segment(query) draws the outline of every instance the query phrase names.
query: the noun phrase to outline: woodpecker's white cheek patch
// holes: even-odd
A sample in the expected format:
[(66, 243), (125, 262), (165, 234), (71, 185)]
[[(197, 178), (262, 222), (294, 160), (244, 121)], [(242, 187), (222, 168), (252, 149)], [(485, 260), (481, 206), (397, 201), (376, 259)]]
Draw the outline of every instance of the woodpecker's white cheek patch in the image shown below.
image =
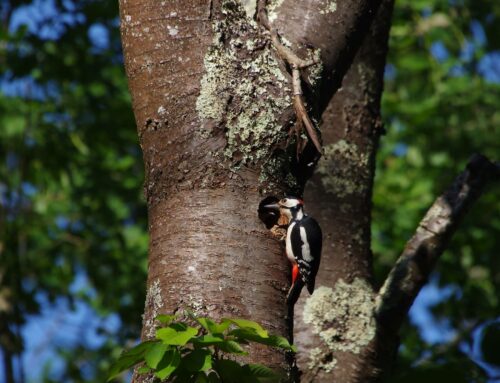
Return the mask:
[(311, 255), (309, 244), (307, 238), (306, 231), (304, 227), (300, 227), (300, 234), (302, 242), (302, 255), (304, 260), (308, 262), (312, 261), (313, 259)]

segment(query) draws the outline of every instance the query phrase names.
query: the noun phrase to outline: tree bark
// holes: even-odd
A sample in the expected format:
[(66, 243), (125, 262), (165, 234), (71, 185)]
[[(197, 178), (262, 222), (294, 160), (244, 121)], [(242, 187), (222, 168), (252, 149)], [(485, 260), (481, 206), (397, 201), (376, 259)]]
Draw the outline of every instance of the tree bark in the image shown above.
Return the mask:
[[(393, 4), (393, 0), (384, 0), (370, 30), (343, 81), (340, 90), (335, 94), (323, 116), (322, 132), (325, 148), (325, 155), (320, 161), (314, 176), (306, 187), (305, 198), (307, 211), (319, 221), (324, 233), (324, 244), (321, 267), (317, 280), (317, 286), (332, 289), (340, 282), (365, 288), (367, 294), (373, 295), (372, 255), (370, 247), (371, 205), (372, 186), (375, 167), (375, 156), (380, 135), (383, 131), (380, 115), (380, 103), (383, 86), (383, 78)], [(325, 334), (317, 332), (313, 324), (304, 322), (308, 314), (304, 307), (310, 298), (304, 293), (296, 306), (295, 327), (295, 341), (299, 349), (297, 360), (299, 368), (303, 372), (302, 381), (325, 382), (329, 381), (362, 382), (358, 377), (363, 361), (363, 350), (369, 343), (357, 348), (351, 343), (357, 340), (339, 337), (337, 344), (325, 341)], [(349, 323), (350, 319), (344, 316), (344, 322)], [(365, 285), (358, 283), (365, 280)], [(388, 348), (395, 348), (393, 343)]]
[[(154, 336), (155, 316), (185, 308), (198, 314), (218, 318), (225, 316), (251, 318), (280, 335), (288, 335), (285, 298), (289, 283), (289, 266), (280, 245), (257, 219), (258, 202), (266, 195), (301, 194), (306, 177), (296, 171), (296, 150), (288, 142), (288, 131), (295, 117), (292, 101), (292, 80), (285, 63), (277, 53), (267, 31), (250, 18), (237, 0), (132, 1), (122, 0), (120, 4), (121, 29), (126, 68), (146, 171), (145, 191), (148, 207), (150, 242), (147, 294), (142, 339)], [(315, 70), (315, 75), (328, 83), (332, 78), (331, 69), (341, 63), (347, 70), (347, 58), (341, 52), (354, 52), (379, 2), (360, 1), (350, 5), (351, 16), (339, 22), (348, 12), (343, 4), (341, 13), (332, 12), (322, 13), (323, 2), (300, 2), (281, 6), (280, 10), (300, 6), (317, 15), (306, 19), (322, 28), (331, 27), (343, 38), (336, 39), (334, 49), (320, 49), (321, 64)], [(297, 54), (314, 54), (308, 44), (326, 44), (328, 35), (318, 42), (314, 38), (317, 28), (301, 28), (305, 40), (298, 41), (298, 34), (280, 23), (280, 15), (276, 21), (282, 39), (290, 38)], [(250, 359), (275, 368), (289, 368), (282, 352), (256, 346), (250, 350)], [(319, 97), (322, 81), (312, 82), (312, 67), (304, 81), (309, 83), (309, 104), (326, 105), (327, 95)], [(139, 382), (148, 378), (137, 376), (133, 380)]]
[[(187, 308), (199, 315), (219, 318), (224, 316), (250, 318), (261, 323), (274, 333), (287, 335), (285, 295), (287, 284), (287, 265), (274, 241), (258, 220), (256, 212), (259, 201), (259, 173), (252, 167), (237, 168), (236, 152), (228, 159), (224, 152), (227, 148), (223, 125), (226, 112), (234, 112), (239, 105), (229, 105), (229, 92), (211, 95), (210, 91), (217, 93), (217, 81), (233, 81), (246, 71), (230, 62), (230, 54), (239, 54), (238, 61), (249, 63), (260, 57), (258, 52), (224, 44), (233, 44), (236, 37), (257, 43), (256, 28), (247, 28), (236, 10), (207, 1), (132, 2), (122, 1), (120, 5), (125, 61), (146, 170), (145, 192), (148, 204), (150, 243), (147, 296), (143, 327), (143, 338), (154, 336), (155, 316)], [(286, 368), (286, 363), (282, 353), (266, 348), (252, 350), (253, 360), (263, 362), (275, 368)], [(224, 64), (228, 78), (207, 78), (207, 66)], [(200, 95), (203, 91), (208, 98), (213, 95), (214, 108), (200, 118)], [(279, 96), (284, 91), (260, 84), (260, 88)], [(224, 67), (214, 69), (208, 76), (219, 76)], [(136, 376), (137, 383), (146, 378)], [(221, 62), (209, 63), (219, 57)], [(222, 36), (233, 32), (236, 36)]]
[[(298, 357), (306, 381), (379, 382), (392, 362), (397, 346), (397, 332), (402, 319), (425, 279), (417, 276), (409, 295), (388, 293), (398, 290), (401, 272), (405, 265), (420, 265), (422, 253), (428, 258), (428, 272), (447, 240), (434, 248), (416, 236), (377, 297), (373, 285), (370, 245), (370, 213), (375, 154), (381, 129), (379, 110), (392, 0), (384, 0), (376, 21), (354, 64), (350, 65), (381, 2), (361, 0), (346, 2), (329, 1), (259, 0), (265, 7), (266, 26), (257, 15), (256, 2), (231, 0), (120, 1), (121, 31), (128, 79), (146, 169), (145, 192), (148, 204), (150, 243), (147, 295), (142, 336), (144, 340), (154, 335), (156, 315), (185, 309), (217, 319), (225, 316), (251, 318), (281, 336), (291, 331), (285, 299), (289, 284), (289, 266), (279, 244), (257, 219), (257, 205), (265, 195), (301, 194), (310, 171), (298, 144), (288, 134), (295, 121), (294, 99), (305, 98), (311, 117), (320, 116), (349, 69), (343, 88), (323, 117), (330, 128), (324, 131), (325, 159), (320, 165), (309, 195), (310, 212), (322, 222), (326, 237), (323, 264), (315, 295), (305, 300), (297, 326), (297, 343), (309, 352)], [(248, 360), (281, 369), (290, 368), (283, 352), (254, 346)], [(461, 204), (465, 188), (447, 195), (460, 206), (448, 217), (453, 223), (438, 234), (446, 240), (456, 226), (454, 214), (479, 195), (475, 192)], [(283, 57), (283, 46), (300, 60), (312, 60), (316, 64), (301, 69)], [(393, 327), (384, 319), (390, 316), (394, 296), (400, 309)], [(148, 380), (148, 376), (134, 376), (135, 383)]]

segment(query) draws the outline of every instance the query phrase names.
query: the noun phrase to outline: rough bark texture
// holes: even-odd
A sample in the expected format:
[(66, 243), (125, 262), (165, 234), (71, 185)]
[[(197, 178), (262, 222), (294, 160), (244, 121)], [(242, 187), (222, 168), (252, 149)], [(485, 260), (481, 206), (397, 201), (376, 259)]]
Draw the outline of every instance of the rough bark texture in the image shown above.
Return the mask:
[[(319, 220), (324, 233), (324, 244), (321, 269), (317, 279), (317, 285), (334, 289), (339, 280), (351, 285), (358, 283), (358, 287), (366, 288), (366, 294), (373, 294), (369, 286), (372, 280), (372, 259), (370, 247), (370, 225), (372, 185), (375, 166), (375, 154), (382, 129), (380, 117), (380, 105), (388, 37), (393, 1), (383, 1), (369, 33), (343, 81), (342, 86), (333, 98), (323, 116), (322, 132), (325, 154), (319, 163), (315, 174), (307, 185), (305, 195), (307, 212)], [(304, 305), (310, 297), (304, 293), (296, 306), (295, 327), (295, 341), (300, 351), (297, 357), (298, 364), (303, 373), (302, 381), (326, 382), (331, 381), (351, 382), (362, 381), (358, 379), (358, 371), (363, 363), (363, 347), (349, 348), (350, 339), (339, 337), (337, 345), (330, 343), (337, 351), (330, 350), (324, 339), (325, 333), (318, 334), (312, 323), (304, 323)], [(360, 280), (368, 281), (366, 285), (359, 284)], [(343, 346), (347, 351), (338, 351)], [(344, 322), (349, 319), (342, 315)]]
[[(382, 1), (356, 0), (345, 1), (329, 0), (272, 0), (271, 4), (272, 10), (269, 17), (273, 27), (277, 29), (278, 33), (285, 37), (295, 51), (304, 54), (308, 47), (312, 47), (320, 53), (324, 76), (321, 80), (319, 92), (321, 96), (318, 100), (319, 110), (323, 110), (328, 104), (330, 98), (340, 86), (343, 78), (348, 69)], [(311, 83), (315, 84), (314, 76), (310, 77)]]
[[(281, 43), (304, 59), (319, 59), (319, 63), (301, 72), (305, 96), (311, 115), (320, 115), (351, 63), (381, 1), (289, 0), (268, 0), (267, 10), (271, 31), (254, 21), (256, 1), (218, 0), (120, 0), (121, 29), (126, 68), (146, 171), (145, 191), (148, 205), (150, 240), (149, 268), (143, 339), (154, 335), (155, 316), (185, 308), (216, 318), (226, 316), (252, 318), (279, 335), (289, 334), (285, 297), (289, 281), (289, 266), (278, 243), (257, 219), (257, 205), (267, 194), (301, 193), (307, 174), (296, 169), (301, 166), (288, 133), (295, 120), (290, 69), (277, 52), (270, 37), (276, 29)], [(296, 310), (307, 326), (297, 322), (297, 343), (309, 352), (299, 357), (305, 381), (378, 382), (394, 358), (398, 326), (454, 228), (462, 209), (479, 195), (458, 187), (441, 198), (454, 208), (429, 216), (393, 271), (377, 302), (373, 291), (370, 247), (370, 214), (375, 152), (381, 130), (379, 108), (392, 0), (383, 0), (378, 19), (324, 119), (330, 128), (324, 130), (325, 155), (308, 195), (309, 212), (323, 224), (325, 239), (324, 259), (315, 294)], [(251, 360), (276, 368), (288, 368), (285, 356), (279, 351), (258, 347), (250, 350)], [(482, 176), (471, 167), (464, 183), (473, 190), (484, 184)], [(403, 287), (400, 275), (409, 275), (415, 279)], [(136, 376), (134, 382), (150, 381), (148, 376)], [(401, 287), (402, 294), (391, 293)]]
[[(284, 150), (290, 124), (294, 117), (291, 101), (291, 77), (271, 44), (267, 33), (246, 15), (238, 1), (230, 0), (134, 1), (122, 0), (120, 4), (121, 28), (126, 67), (146, 170), (145, 192), (148, 204), (150, 239), (149, 268), (143, 339), (154, 334), (154, 316), (187, 307), (197, 313), (214, 317), (230, 316), (252, 318), (278, 334), (287, 335), (285, 298), (288, 282), (289, 267), (279, 245), (257, 220), (256, 208), (264, 193), (280, 194), (301, 188), (300, 180), (288, 170), (292, 156)], [(352, 34), (355, 16), (335, 28), (343, 38), (337, 42), (336, 49), (323, 52), (321, 56), (329, 68), (337, 61), (340, 53), (360, 39), (359, 27)], [(258, 348), (251, 359), (273, 367), (286, 367), (285, 359), (280, 352)], [(363, 13), (363, 22), (368, 22), (366, 1), (351, 5), (354, 14)], [(305, 2), (293, 5), (294, 10), (312, 3)], [(308, 35), (313, 36), (317, 31), (306, 29)], [(321, 21), (332, 19), (331, 15), (321, 17)], [(135, 382), (148, 378), (136, 377)], [(333, 25), (330, 20), (324, 26)]]
[[(156, 1), (122, 1), (120, 7), (126, 67), (146, 170), (145, 192), (148, 204), (150, 245), (147, 297), (142, 338), (154, 335), (154, 317), (160, 313), (167, 313), (184, 308), (215, 318), (226, 316), (250, 318), (261, 323), (274, 333), (287, 335), (285, 298), (287, 279), (287, 265), (275, 243), (258, 220), (256, 212), (259, 200), (259, 172), (250, 169), (238, 170), (233, 167), (235, 154), (227, 161), (223, 151), (228, 146), (220, 119), (239, 108), (235, 102), (230, 106), (226, 98), (220, 111), (204, 124), (200, 123), (200, 94), (204, 85), (211, 90), (219, 84), (206, 77), (210, 65), (208, 53), (218, 54), (228, 61), (231, 54), (239, 54), (238, 61), (252, 61), (259, 53), (234, 46), (236, 37), (258, 42), (255, 30), (249, 29), (234, 14), (232, 20), (223, 25), (228, 12), (235, 11), (209, 1), (175, 1), (162, 2)], [(254, 361), (264, 362), (272, 367), (285, 368), (286, 364), (282, 353), (270, 349), (256, 348), (252, 353)], [(233, 71), (231, 80), (247, 73), (246, 69), (226, 66), (227, 71)], [(276, 89), (271, 84), (265, 88), (277, 98), (284, 97), (284, 90)], [(217, 32), (241, 34), (237, 36), (216, 36)], [(232, 95), (241, 105), (243, 96)], [(135, 381), (144, 381), (147, 377), (138, 376)], [(285, 106), (275, 113), (283, 113)], [(220, 91), (219, 98), (226, 95)]]

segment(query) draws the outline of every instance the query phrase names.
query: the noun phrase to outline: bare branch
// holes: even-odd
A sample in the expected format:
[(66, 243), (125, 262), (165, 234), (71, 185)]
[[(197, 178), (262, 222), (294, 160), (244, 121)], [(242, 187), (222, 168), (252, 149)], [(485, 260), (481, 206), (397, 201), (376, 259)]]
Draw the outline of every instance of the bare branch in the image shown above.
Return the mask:
[(474, 201), (478, 199), (488, 182), (500, 179), (499, 165), (491, 162), (485, 157), (481, 155), (474, 155), (470, 160), (465, 170), (458, 176), (450, 187), (436, 200), (420, 223), (415, 233), (406, 246), (379, 292), (377, 299), (376, 313), (383, 326), (396, 332), (404, 319), (411, 305), (422, 287), (426, 282), (437, 260), (446, 248), (452, 236), (457, 229), (460, 221)]

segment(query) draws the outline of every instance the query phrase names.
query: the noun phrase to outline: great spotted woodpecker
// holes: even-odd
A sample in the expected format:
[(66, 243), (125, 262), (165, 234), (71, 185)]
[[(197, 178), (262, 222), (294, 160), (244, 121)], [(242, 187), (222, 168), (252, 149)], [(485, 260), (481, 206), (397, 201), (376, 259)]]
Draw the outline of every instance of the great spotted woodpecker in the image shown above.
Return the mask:
[(314, 292), (315, 278), (319, 268), (322, 246), (322, 232), (320, 227), (315, 219), (306, 215), (303, 210), (304, 203), (301, 199), (293, 197), (287, 197), (274, 204), (266, 205), (267, 208), (279, 209), (280, 213), (289, 219), (289, 225), (287, 229), (286, 240), (286, 254), (292, 265), (292, 285), (287, 296), (287, 301), (289, 305), (294, 305), (297, 300), (305, 283), (310, 294)]

